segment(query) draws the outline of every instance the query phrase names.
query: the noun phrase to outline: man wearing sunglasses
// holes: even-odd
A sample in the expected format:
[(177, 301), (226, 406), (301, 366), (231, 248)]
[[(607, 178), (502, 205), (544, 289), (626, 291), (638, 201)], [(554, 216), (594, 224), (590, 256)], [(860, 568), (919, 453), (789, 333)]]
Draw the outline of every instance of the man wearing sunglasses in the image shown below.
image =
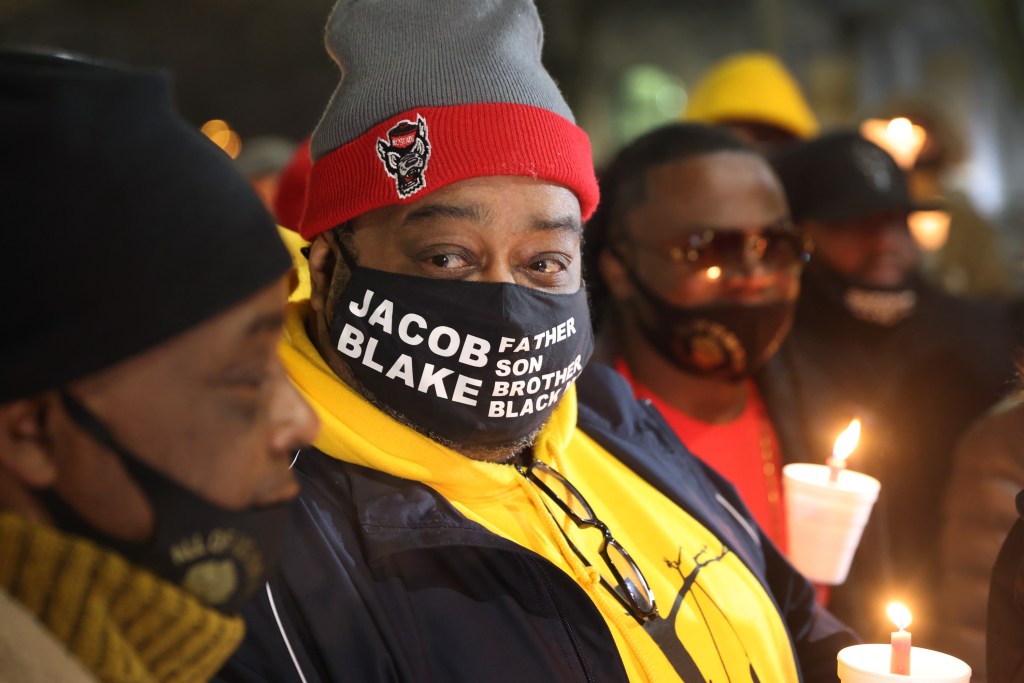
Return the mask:
[[(800, 427), (798, 436), (819, 462), (851, 417), (860, 417), (864, 432), (851, 466), (879, 478), (883, 487), (846, 584), (833, 592), (830, 606), (871, 639), (892, 629), (875, 605), (898, 596), (911, 605), (923, 638), (942, 621), (930, 611), (951, 600), (936, 600), (940, 561), (938, 549), (942, 515), (936, 510), (951, 475), (954, 444), (971, 422), (1011, 387), (1013, 345), (1008, 322), (999, 310), (946, 294), (924, 282), (918, 271), (919, 253), (908, 225), (908, 215), (913, 209), (905, 174), (884, 150), (852, 131), (832, 133), (788, 150), (776, 160), (795, 220), (815, 244), (814, 255), (802, 278), (802, 290), (792, 331), (781, 354), (793, 391), (786, 409)], [(977, 557), (959, 547), (952, 551), (972, 567), (979, 566)], [(972, 520), (981, 517), (972, 507)]]
[(791, 223), (783, 189), (766, 160), (727, 130), (696, 124), (673, 124), (645, 135), (620, 152), (603, 175), (603, 203), (588, 227), (588, 273), (604, 355), (630, 382), (637, 397), (652, 401), (687, 447), (733, 484), (762, 528), (779, 548), (786, 549), (781, 481), (782, 445), (756, 380), (790, 329), (805, 255), (802, 240)]
[[(812, 590), (779, 557), (725, 486), (691, 457), (651, 410), (635, 401), (620, 377), (608, 369), (576, 382), (594, 347), (581, 268), (582, 223), (598, 202), (589, 143), (540, 61), (540, 21), (530, 0), (341, 0), (328, 20), (327, 45), (345, 75), (311, 140), (313, 162), (300, 231), (309, 241), (310, 298), (290, 311), (284, 357), (290, 375), (321, 415), (322, 431), (313, 446), (296, 457), (303, 509), (286, 552), (283, 570), (247, 614), (250, 638), (222, 675), (224, 681), (568, 681), (835, 680), (835, 652), (851, 638), (841, 625), (813, 608)], [(672, 479), (648, 481), (640, 469), (659, 471), (663, 461), (682, 461)]]

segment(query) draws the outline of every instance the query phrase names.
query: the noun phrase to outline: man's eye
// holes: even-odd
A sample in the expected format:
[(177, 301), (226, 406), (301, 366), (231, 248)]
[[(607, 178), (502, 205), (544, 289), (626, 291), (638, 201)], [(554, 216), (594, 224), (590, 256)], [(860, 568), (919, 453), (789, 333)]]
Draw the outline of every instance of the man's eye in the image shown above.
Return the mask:
[(530, 264), (530, 268), (538, 273), (551, 274), (560, 272), (566, 270), (567, 266), (565, 263), (558, 259), (548, 257), (536, 259)]
[(438, 268), (447, 269), (461, 268), (468, 265), (467, 261), (459, 255), (447, 253), (449, 254), (439, 254), (428, 257), (430, 264)]
[(225, 385), (230, 388), (256, 391), (261, 390), (267, 386), (270, 380), (269, 375), (263, 374), (253, 374), (251, 375), (240, 375), (226, 378)]
[(273, 377), (273, 373), (268, 371), (266, 367), (259, 365), (238, 365), (227, 368), (220, 377), (221, 385), (230, 389), (251, 390), (256, 391), (261, 390), (269, 386)]

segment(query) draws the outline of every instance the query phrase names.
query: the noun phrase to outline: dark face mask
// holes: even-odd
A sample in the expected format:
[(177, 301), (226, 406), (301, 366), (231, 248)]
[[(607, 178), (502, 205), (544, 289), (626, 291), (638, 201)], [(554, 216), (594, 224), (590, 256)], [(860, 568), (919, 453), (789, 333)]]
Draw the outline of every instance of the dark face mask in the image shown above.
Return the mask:
[(835, 305), (840, 306), (852, 317), (862, 322), (882, 328), (893, 327), (915, 313), (921, 281), (916, 274), (911, 274), (901, 286), (885, 288), (867, 286), (844, 277), (825, 265), (812, 262), (805, 272), (804, 278), (806, 291), (814, 293)]
[(68, 415), (78, 427), (118, 456), (123, 466), (142, 490), (154, 511), (155, 531), (147, 541), (127, 542), (114, 538), (95, 528), (51, 489), (38, 492), (37, 496), (46, 507), (60, 529), (92, 540), (104, 547), (117, 551), (129, 561), (186, 590), (208, 605), (226, 613), (235, 613), (260, 588), (277, 565), (292, 508), (291, 502), (235, 511), (214, 505), (148, 465), (119, 443), (104, 424), (79, 401), (65, 392), (61, 392), (61, 399)]
[(401, 275), (355, 266), (331, 324), (332, 340), (358, 382), (382, 405), (424, 434), (450, 445), (496, 448), (517, 443), (540, 428), (590, 357), (593, 346), (585, 289), (572, 294), (555, 294), (508, 283), (465, 282)]
[(694, 307), (678, 307), (664, 300), (643, 284), (633, 272), (629, 271), (630, 279), (653, 314), (651, 322), (638, 315), (638, 324), (647, 341), (666, 359), (681, 369), (694, 375), (738, 381), (758, 371), (778, 349), (790, 329), (796, 304), (788, 301), (753, 305), (729, 303), (715, 303)]

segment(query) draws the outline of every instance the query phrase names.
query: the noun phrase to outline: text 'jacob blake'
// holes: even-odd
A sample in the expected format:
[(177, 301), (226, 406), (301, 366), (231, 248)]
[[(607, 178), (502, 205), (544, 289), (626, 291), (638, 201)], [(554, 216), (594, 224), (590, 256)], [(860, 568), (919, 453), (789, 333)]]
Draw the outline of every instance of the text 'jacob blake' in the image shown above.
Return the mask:
[[(458, 354), (458, 362), (469, 367), (483, 368), (487, 366), (492, 345), (488, 340), (471, 334), (462, 335), (450, 326), (438, 326), (430, 329), (425, 318), (417, 313), (405, 313), (395, 325), (394, 303), (389, 299), (382, 299), (370, 313), (374, 292), (368, 289), (361, 304), (350, 303), (348, 311), (357, 318), (366, 318), (368, 325), (375, 326), (388, 335), (397, 334), (401, 342), (413, 348), (426, 342), (427, 349), (438, 358), (450, 358)], [(340, 352), (391, 379), (399, 380), (422, 393), (433, 393), (439, 397), (474, 407), (484, 381), (426, 362), (417, 370), (411, 356), (403, 353), (391, 362), (387, 370), (375, 357), (379, 341), (347, 322), (340, 335), (337, 347)], [(513, 417), (534, 412), (556, 402), (561, 395), (563, 386), (569, 384), (582, 369), (582, 358), (578, 356), (568, 366), (520, 380), (508, 381), (493, 380), (492, 396), (525, 397), (517, 406), (514, 401), (490, 401), (489, 417)], [(499, 353), (518, 353), (540, 350), (576, 335), (575, 319), (571, 317), (558, 325), (534, 335), (519, 338), (501, 337), (498, 343)], [(495, 362), (494, 375), (498, 377), (519, 376), (542, 372), (543, 354), (515, 360), (504, 358)], [(446, 387), (446, 379), (454, 382), (451, 391)], [(548, 392), (534, 399), (533, 395), (541, 391)]]

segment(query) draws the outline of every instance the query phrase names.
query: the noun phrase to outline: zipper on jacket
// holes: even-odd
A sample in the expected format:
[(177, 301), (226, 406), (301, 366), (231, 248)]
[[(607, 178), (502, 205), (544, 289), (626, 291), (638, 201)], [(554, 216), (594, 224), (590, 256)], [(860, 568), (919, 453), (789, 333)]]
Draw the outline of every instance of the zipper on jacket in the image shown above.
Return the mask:
[(584, 657), (583, 651), (572, 624), (568, 619), (550, 579), (541, 564), (533, 557), (528, 555), (524, 558), (533, 566), (545, 587), (552, 601), (571, 642), (574, 650), (580, 663), (587, 681), (593, 683), (595, 679)]

